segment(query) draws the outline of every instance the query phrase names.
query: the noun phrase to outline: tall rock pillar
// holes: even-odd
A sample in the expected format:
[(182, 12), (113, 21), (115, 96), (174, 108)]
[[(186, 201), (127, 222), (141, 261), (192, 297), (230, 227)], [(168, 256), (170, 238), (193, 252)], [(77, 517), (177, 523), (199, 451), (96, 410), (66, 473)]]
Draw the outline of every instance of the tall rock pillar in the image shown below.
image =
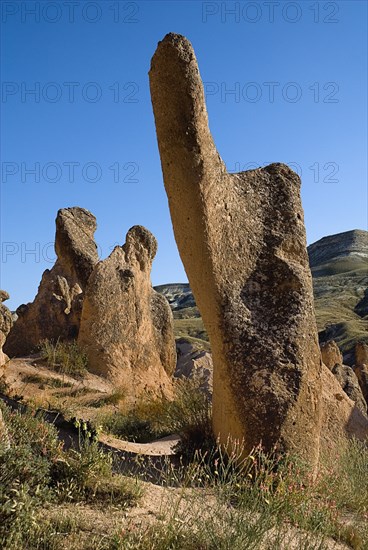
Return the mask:
[(269, 450), (276, 444), (282, 450), (295, 452), (315, 466), (318, 458), (321, 421), (321, 360), (314, 312), (311, 276), (306, 248), (306, 237), (300, 195), (300, 179), (287, 165), (276, 164), (236, 174), (229, 174), (216, 149), (209, 129), (202, 82), (193, 48), (185, 37), (169, 33), (159, 44), (152, 60), (150, 72), (150, 86), (163, 174), (177, 245), (210, 339), (214, 362), (213, 403), (213, 426), (215, 434), (224, 445), (230, 437), (244, 442), (245, 451), (249, 451), (260, 442)]

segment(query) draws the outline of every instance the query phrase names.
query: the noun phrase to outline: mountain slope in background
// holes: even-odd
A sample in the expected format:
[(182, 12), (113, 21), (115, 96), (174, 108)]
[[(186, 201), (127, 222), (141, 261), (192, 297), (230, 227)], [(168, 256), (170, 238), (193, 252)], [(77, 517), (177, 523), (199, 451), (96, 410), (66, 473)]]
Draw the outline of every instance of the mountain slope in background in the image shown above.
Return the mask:
[(337, 342), (344, 356), (345, 363), (352, 365), (355, 360), (353, 350), (355, 342), (360, 341), (368, 342), (368, 231), (354, 230), (323, 238), (308, 247), (313, 283), (317, 323), (321, 342), (333, 339)]
[[(333, 339), (337, 342), (344, 356), (344, 363), (352, 365), (354, 361), (354, 346), (356, 341), (365, 341), (368, 345), (368, 232), (361, 230), (354, 230), (325, 237), (308, 247), (308, 251), (313, 279), (313, 283), (317, 323), (321, 342)], [(173, 310), (176, 338), (185, 338), (198, 348), (209, 349), (208, 338), (192, 293), (188, 284), (166, 284), (154, 288), (167, 298)]]

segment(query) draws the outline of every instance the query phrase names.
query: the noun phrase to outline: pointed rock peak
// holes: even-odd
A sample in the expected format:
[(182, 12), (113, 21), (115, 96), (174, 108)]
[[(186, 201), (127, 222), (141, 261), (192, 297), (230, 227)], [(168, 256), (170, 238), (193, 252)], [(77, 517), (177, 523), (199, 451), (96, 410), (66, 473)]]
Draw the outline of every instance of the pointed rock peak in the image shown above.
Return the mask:
[(85, 209), (78, 207), (59, 209), (57, 216), (56, 223), (55, 250), (58, 257), (58, 261), (68, 270), (76, 276), (83, 286), (86, 284), (94, 266), (98, 260), (97, 246), (94, 240), (94, 233), (97, 227), (96, 218), (92, 213)]

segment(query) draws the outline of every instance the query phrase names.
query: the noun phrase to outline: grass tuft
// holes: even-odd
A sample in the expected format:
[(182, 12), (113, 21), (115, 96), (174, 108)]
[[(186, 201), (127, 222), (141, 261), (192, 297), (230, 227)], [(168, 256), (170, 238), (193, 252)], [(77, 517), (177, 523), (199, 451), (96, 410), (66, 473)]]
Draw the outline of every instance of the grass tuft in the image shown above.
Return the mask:
[(45, 360), (49, 368), (64, 374), (79, 377), (83, 377), (87, 371), (88, 359), (86, 354), (78, 345), (76, 341), (66, 342), (62, 342), (59, 340), (55, 343), (49, 340), (44, 340), (40, 345), (41, 358)]

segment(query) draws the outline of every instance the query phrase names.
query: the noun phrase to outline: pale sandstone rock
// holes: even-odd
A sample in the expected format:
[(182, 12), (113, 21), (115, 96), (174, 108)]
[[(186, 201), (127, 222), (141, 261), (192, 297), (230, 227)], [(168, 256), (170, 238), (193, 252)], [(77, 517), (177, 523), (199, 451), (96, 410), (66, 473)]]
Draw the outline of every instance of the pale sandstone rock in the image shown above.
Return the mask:
[(89, 369), (96, 374), (105, 376), (126, 389), (126, 397), (135, 398), (146, 392), (171, 396), (172, 392), (171, 377), (175, 368), (176, 356), (173, 328), (173, 317), (167, 300), (152, 289), (150, 278), (152, 262), (157, 250), (156, 240), (150, 232), (141, 226), (135, 226), (127, 233), (125, 245), (116, 247), (109, 257), (96, 265), (89, 280), (85, 294), (78, 342), (87, 353), (89, 361)]
[(12, 315), (10, 311), (2, 302), (9, 299), (9, 295), (5, 290), (0, 290), (0, 378), (3, 373), (3, 369), (8, 360), (8, 356), (3, 352), (3, 348), (4, 344), (13, 324)]
[(356, 375), (358, 379), (361, 390), (364, 398), (368, 405), (368, 345), (363, 342), (357, 342), (355, 346), (355, 364), (353, 368)]
[(330, 340), (327, 342), (323, 342), (320, 346), (322, 358), (323, 363), (331, 370), (336, 364), (343, 364), (343, 358), (338, 346), (334, 340)]
[(360, 365), (355, 365), (353, 368), (355, 374), (358, 380), (362, 393), (363, 397), (368, 405), (368, 365), (366, 364), (358, 364)]
[(214, 363), (213, 402), (213, 426), (215, 434), (224, 445), (230, 437), (244, 441), (245, 452), (249, 451), (261, 441), (268, 451), (276, 444), (282, 449), (295, 451), (315, 466), (318, 458), (321, 421), (321, 360), (314, 314), (312, 288), (300, 194), (300, 178), (284, 164), (273, 164), (266, 167), (237, 174), (229, 174), (215, 147), (209, 128), (202, 84), (194, 51), (188, 40), (181, 35), (169, 34), (159, 44), (151, 63), (150, 86), (163, 174), (177, 244), (189, 281), (209, 335)]
[(362, 413), (367, 414), (367, 404), (363, 396), (359, 383), (358, 379), (352, 368), (348, 366), (340, 364), (336, 364), (331, 371), (338, 381), (344, 391), (348, 396), (351, 400), (355, 402), (357, 407)]
[(177, 362), (175, 372), (175, 377), (180, 378), (195, 378), (199, 379), (201, 388), (205, 391), (208, 396), (212, 396), (213, 388), (213, 363), (211, 353), (203, 350), (196, 349), (191, 343), (184, 339), (180, 339), (176, 342), (177, 354)]
[(51, 270), (45, 270), (34, 301), (26, 305), (21, 305), (17, 310), (18, 317), (7, 339), (4, 349), (9, 356), (17, 356), (26, 355), (36, 350), (42, 340), (49, 339), (54, 341), (75, 339), (78, 335), (82, 303), (82, 292), (95, 264), (98, 260), (97, 247), (93, 237), (96, 229), (96, 219), (88, 210), (77, 207), (58, 210), (56, 225), (55, 249), (57, 256), (57, 261)]
[(8, 292), (4, 291), (5, 290), (0, 290), (0, 303), (1, 303), (9, 299), (10, 296), (9, 296)]
[(321, 449), (326, 453), (339, 451), (339, 446), (349, 438), (354, 437), (360, 440), (365, 440), (368, 436), (368, 419), (342, 389), (337, 379), (327, 367), (323, 366), (322, 373), (322, 388), (323, 418), (321, 436)]
[(362, 364), (368, 365), (368, 346), (366, 343), (362, 342), (357, 342), (355, 346), (355, 364), (358, 365), (364, 365)]

